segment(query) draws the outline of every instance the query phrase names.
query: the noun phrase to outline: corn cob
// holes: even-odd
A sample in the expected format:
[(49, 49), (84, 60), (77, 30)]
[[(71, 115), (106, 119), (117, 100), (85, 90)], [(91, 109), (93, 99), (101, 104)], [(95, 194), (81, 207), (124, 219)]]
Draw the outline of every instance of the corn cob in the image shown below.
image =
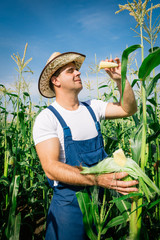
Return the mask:
[(101, 61), (99, 65), (99, 70), (102, 69), (107, 68), (111, 68), (118, 67), (118, 64), (114, 62)]
[[(135, 161), (130, 158), (126, 158), (122, 150), (119, 149), (118, 151), (114, 152), (114, 158), (107, 158), (100, 162), (96, 165), (92, 167), (82, 167), (83, 171), (82, 169), (81, 174), (102, 174), (106, 173), (123, 172), (127, 172), (129, 175), (130, 176), (135, 179), (138, 179), (140, 183), (140, 187), (142, 191), (145, 195), (148, 200), (153, 197), (153, 196), (156, 192), (159, 196), (160, 194), (160, 190), (151, 180), (139, 166)], [(151, 190), (148, 189), (150, 188)]]
[(125, 166), (127, 160), (125, 155), (122, 149), (120, 149), (116, 151), (113, 153), (114, 160), (116, 163), (117, 164), (122, 167)]

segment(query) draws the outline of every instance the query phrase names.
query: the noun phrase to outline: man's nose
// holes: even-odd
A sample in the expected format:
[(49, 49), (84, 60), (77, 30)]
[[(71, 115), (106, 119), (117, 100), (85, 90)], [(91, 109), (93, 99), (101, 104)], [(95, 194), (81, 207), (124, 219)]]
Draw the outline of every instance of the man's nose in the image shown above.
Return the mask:
[(75, 70), (75, 74), (80, 76), (81, 74), (81, 72), (77, 70)]

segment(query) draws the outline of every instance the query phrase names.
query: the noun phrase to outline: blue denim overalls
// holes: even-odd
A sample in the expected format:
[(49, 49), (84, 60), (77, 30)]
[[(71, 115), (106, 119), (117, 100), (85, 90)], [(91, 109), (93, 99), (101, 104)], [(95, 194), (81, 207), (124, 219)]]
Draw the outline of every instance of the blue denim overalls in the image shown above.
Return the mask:
[[(59, 182), (58, 186), (53, 187), (53, 180), (47, 179), (54, 190), (53, 196), (49, 210), (47, 219), (46, 240), (82, 240), (87, 239), (84, 228), (83, 223), (83, 217), (78, 204), (77, 198), (75, 193), (80, 190), (85, 188), (84, 187), (68, 185), (63, 183)], [(53, 112), (59, 121), (63, 129), (64, 135), (64, 144), (65, 150), (66, 164), (73, 166), (80, 166), (80, 165), (89, 167), (94, 165), (101, 160), (108, 156), (107, 155), (103, 147), (103, 142), (102, 135), (100, 129), (100, 125), (92, 109), (86, 102), (82, 103), (87, 107), (95, 123), (98, 134), (97, 136), (91, 139), (78, 141), (72, 140), (72, 137), (70, 129), (66, 124), (64, 120), (58, 112), (51, 104), (48, 108)]]

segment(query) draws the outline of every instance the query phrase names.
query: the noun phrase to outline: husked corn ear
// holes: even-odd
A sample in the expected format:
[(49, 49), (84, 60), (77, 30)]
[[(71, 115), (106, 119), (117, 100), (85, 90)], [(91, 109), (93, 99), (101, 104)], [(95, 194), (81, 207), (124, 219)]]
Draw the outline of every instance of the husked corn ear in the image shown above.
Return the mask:
[(113, 153), (114, 160), (116, 163), (118, 165), (122, 167), (125, 166), (127, 160), (124, 153), (122, 149), (119, 149)]
[(114, 62), (111, 62), (101, 61), (99, 65), (99, 69), (109, 68), (118, 67), (118, 64)]
[(120, 149), (113, 153), (114, 158), (108, 157), (101, 161), (97, 164), (91, 167), (82, 167), (81, 175), (82, 174), (101, 174), (108, 173), (121, 172), (125, 172), (129, 175), (122, 180), (131, 180), (130, 176), (134, 179), (138, 179), (140, 184), (139, 183), (139, 187), (146, 197), (149, 203), (151, 197), (152, 198), (157, 192), (159, 196), (160, 194), (160, 190), (145, 173), (139, 166), (135, 161), (130, 158), (126, 158), (123, 152), (124, 151)]

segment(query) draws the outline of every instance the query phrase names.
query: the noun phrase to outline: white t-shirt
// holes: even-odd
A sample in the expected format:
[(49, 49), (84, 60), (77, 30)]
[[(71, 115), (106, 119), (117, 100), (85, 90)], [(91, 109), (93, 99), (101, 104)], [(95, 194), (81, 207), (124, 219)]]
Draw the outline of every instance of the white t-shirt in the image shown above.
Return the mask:
[[(86, 107), (80, 102), (78, 109), (74, 111), (66, 110), (55, 101), (51, 104), (56, 110), (57, 110), (71, 130), (72, 138), (74, 140), (85, 140), (93, 138), (97, 136), (98, 135), (93, 118), (92, 119), (91, 115)], [(50, 110), (46, 108), (46, 109), (42, 110), (38, 116), (36, 117), (33, 129), (33, 137), (35, 145), (43, 141), (47, 140), (51, 138), (58, 137), (60, 142), (60, 161), (65, 162), (64, 141), (63, 130), (58, 120), (55, 116)], [(98, 121), (105, 118), (105, 112), (107, 104), (107, 103), (100, 100), (93, 99), (86, 102), (90, 105), (94, 112)]]

